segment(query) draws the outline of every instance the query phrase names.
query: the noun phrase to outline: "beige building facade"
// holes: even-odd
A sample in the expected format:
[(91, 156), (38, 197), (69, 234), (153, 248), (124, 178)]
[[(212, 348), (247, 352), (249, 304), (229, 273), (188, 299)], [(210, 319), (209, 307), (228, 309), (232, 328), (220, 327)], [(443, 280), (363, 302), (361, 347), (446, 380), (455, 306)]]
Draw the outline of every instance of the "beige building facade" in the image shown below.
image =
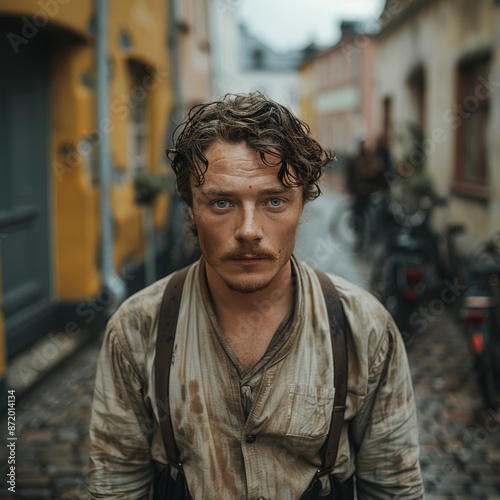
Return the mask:
[(343, 23), (342, 38), (338, 44), (315, 55), (301, 66), (301, 114), (309, 118), (311, 127), (318, 139), (323, 145), (335, 149), (340, 156), (356, 154), (361, 140), (375, 145), (375, 128), (373, 98), (374, 81), (373, 76), (376, 45), (373, 38), (363, 33), (363, 24)]
[(187, 113), (192, 106), (210, 100), (211, 92), (211, 62), (210, 39), (210, 6), (208, 0), (171, 0), (170, 4), (172, 25), (170, 31), (170, 44), (172, 51), (176, 105), (178, 113), (177, 120), (181, 119), (183, 115)]
[(423, 161), (428, 175), (438, 195), (449, 197), (450, 204), (435, 221), (442, 228), (446, 222), (463, 222), (467, 231), (459, 240), (460, 249), (467, 252), (477, 243), (500, 229), (500, 47), (500, 2), (493, 0), (412, 0), (404, 2), (388, 0), (381, 16), (383, 26), (377, 38), (375, 110), (379, 133), (387, 136), (396, 166), (403, 157), (412, 165)]

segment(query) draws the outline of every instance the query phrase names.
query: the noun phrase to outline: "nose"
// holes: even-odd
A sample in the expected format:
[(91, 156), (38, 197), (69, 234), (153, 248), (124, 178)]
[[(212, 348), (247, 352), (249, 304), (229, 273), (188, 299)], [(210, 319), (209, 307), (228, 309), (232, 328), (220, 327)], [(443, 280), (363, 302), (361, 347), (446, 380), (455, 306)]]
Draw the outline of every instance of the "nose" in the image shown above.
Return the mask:
[(235, 238), (239, 241), (243, 241), (248, 242), (262, 239), (263, 235), (263, 229), (257, 210), (253, 207), (243, 207), (235, 231)]

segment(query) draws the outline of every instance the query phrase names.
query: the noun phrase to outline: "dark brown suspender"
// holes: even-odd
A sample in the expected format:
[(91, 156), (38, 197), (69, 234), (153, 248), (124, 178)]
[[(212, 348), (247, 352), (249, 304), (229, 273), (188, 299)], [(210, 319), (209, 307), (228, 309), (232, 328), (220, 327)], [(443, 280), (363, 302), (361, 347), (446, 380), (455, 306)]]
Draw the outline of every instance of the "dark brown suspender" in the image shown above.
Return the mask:
[[(168, 283), (163, 296), (160, 312), (157, 337), (155, 364), (156, 397), (160, 423), (166, 452), (169, 464), (179, 469), (182, 467), (174, 437), (169, 402), (169, 390), (170, 370), (180, 304), (184, 282), (189, 268), (184, 268), (173, 275)], [(332, 472), (336, 460), (341, 431), (343, 426), (344, 415), (347, 392), (348, 365), (347, 360), (347, 336), (344, 316), (337, 290), (329, 278), (322, 272), (316, 271), (324, 294), (328, 315), (333, 352), (335, 391), (333, 412), (328, 437), (323, 450), (322, 468), (317, 471), (317, 476), (321, 477)]]
[(328, 314), (333, 354), (335, 391), (333, 412), (328, 436), (323, 453), (323, 467), (316, 473), (320, 477), (331, 473), (334, 467), (337, 455), (341, 432), (343, 425), (347, 392), (348, 370), (347, 343), (347, 332), (344, 315), (337, 290), (330, 279), (325, 274), (320, 271), (316, 270), (324, 295)]
[(166, 452), (169, 464), (177, 468), (181, 468), (178, 451), (174, 437), (169, 401), (169, 387), (171, 363), (183, 287), (189, 266), (175, 273), (168, 282), (164, 293), (160, 310), (156, 344), (155, 367), (156, 398), (159, 416), (159, 420)]

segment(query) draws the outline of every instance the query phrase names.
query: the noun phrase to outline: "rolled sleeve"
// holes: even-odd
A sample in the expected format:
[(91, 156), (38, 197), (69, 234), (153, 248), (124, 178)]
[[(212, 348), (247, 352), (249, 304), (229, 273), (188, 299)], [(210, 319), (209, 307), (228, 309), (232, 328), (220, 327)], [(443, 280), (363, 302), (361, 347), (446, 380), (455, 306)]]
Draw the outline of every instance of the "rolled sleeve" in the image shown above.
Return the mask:
[(360, 410), (353, 420), (351, 429), (356, 449), (356, 474), (358, 498), (371, 500), (400, 499), (423, 499), (423, 490), (419, 459), (418, 429), (411, 376), (405, 347), (400, 334), (393, 321), (390, 317), (369, 371), (368, 394)]
[(154, 473), (154, 468), (151, 458), (151, 437), (154, 423), (143, 397), (143, 384), (127, 357), (119, 340), (120, 326), (117, 320), (112, 318), (106, 331), (98, 362), (90, 427), (90, 460), (88, 478), (88, 491), (91, 499), (149, 499)]

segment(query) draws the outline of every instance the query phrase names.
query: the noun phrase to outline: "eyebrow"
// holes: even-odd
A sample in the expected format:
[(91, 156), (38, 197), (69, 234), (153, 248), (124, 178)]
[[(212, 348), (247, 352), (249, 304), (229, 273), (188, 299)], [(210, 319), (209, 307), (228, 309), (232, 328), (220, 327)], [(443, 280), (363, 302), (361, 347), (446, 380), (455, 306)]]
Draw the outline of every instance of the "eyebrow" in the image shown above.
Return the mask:
[[(213, 196), (230, 197), (234, 195), (234, 191), (227, 190), (220, 188), (216, 187), (212, 187), (208, 188), (200, 187), (201, 194), (208, 196)], [(257, 192), (261, 195), (280, 195), (286, 193), (291, 192), (293, 188), (283, 186), (279, 187), (267, 188)]]

